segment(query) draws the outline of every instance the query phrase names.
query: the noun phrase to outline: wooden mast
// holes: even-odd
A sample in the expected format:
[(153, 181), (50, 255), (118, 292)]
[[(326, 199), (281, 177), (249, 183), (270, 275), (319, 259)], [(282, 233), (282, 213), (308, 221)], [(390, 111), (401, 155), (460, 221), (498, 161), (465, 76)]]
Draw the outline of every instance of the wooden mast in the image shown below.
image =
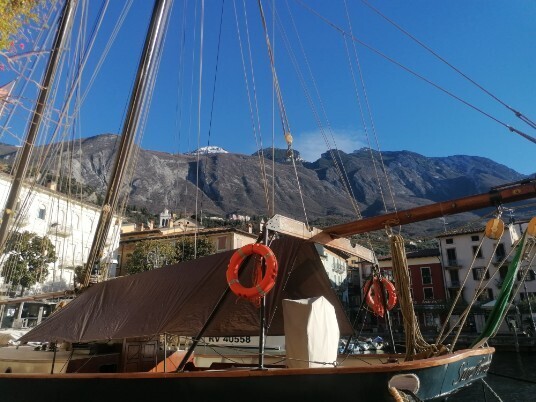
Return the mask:
[(10, 229), (10, 225), (15, 215), (17, 202), (22, 188), (24, 179), (27, 173), (29, 162), (37, 136), (48, 99), (51, 86), (56, 74), (58, 63), (66, 42), (67, 38), (72, 26), (78, 0), (67, 0), (62, 11), (56, 34), (49, 59), (45, 71), (44, 76), (32, 116), (30, 126), (20, 153), (19, 159), (15, 169), (14, 176), (8, 197), (6, 203), (0, 227), (0, 252), (3, 251), (8, 235)]
[(492, 188), (488, 193), (480, 194), (432, 204), (418, 207), (374, 217), (359, 220), (333, 226), (326, 228), (316, 236), (325, 237), (328, 235), (332, 237), (344, 237), (395, 226), (402, 225), (469, 211), (485, 208), (532, 198), (536, 198), (536, 179), (529, 179)]
[(156, 0), (146, 38), (136, 77), (123, 127), (117, 156), (111, 174), (111, 180), (104, 200), (95, 235), (85, 268), (83, 288), (89, 286), (92, 269), (100, 263), (105, 243), (117, 204), (120, 189), (126, 169), (130, 160), (135, 136), (139, 123), (141, 111), (146, 103), (146, 98), (150, 91), (150, 87), (154, 82), (154, 75), (158, 62), (158, 54), (161, 49), (172, 4), (172, 0)]

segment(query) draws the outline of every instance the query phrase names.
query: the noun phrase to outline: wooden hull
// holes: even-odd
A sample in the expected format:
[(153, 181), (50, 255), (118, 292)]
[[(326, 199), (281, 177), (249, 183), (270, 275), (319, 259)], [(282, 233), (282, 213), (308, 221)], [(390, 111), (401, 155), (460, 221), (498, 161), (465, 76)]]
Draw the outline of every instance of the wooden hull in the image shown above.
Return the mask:
[(147, 401), (173, 399), (179, 401), (232, 401), (236, 402), (291, 401), (309, 400), (314, 401), (354, 400), (365, 401), (393, 401), (388, 389), (389, 382), (396, 374), (412, 374), (417, 377), (420, 385), (416, 395), (423, 400), (441, 399), (485, 376), (491, 362), (493, 348), (460, 351), (451, 355), (412, 362), (378, 364), (368, 366), (298, 369), (270, 369), (266, 370), (244, 369), (197, 371), (178, 373), (97, 373), (44, 375), (40, 374), (0, 374), (0, 394), (2, 402), (47, 401), (107, 401), (118, 400)]

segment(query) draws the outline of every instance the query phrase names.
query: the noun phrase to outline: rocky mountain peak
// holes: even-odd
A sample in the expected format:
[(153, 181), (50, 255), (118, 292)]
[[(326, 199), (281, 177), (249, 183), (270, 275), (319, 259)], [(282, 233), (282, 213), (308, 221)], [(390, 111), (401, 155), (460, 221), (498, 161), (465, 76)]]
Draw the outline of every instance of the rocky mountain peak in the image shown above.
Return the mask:
[[(526, 177), (511, 169), (486, 158), (462, 155), (446, 157), (428, 157), (409, 151), (390, 151), (381, 153), (385, 167), (381, 167), (378, 152), (362, 149), (347, 153), (339, 151), (325, 153), (315, 162), (297, 164), (300, 187), (297, 182), (293, 164), (288, 163), (287, 149), (263, 149), (264, 157), (275, 159), (275, 171), (270, 164), (265, 164), (266, 174), (270, 183), (263, 183), (257, 153), (252, 155), (234, 154), (215, 147), (206, 151), (197, 150), (209, 156), (197, 159), (191, 154), (173, 154), (141, 149), (129, 189), (129, 204), (147, 208), (151, 212), (157, 213), (166, 208), (189, 215), (197, 209), (208, 216), (224, 216), (239, 209), (245, 214), (266, 216), (267, 210), (265, 189), (274, 190), (275, 211), (300, 220), (304, 216), (299, 189), (302, 191), (307, 215), (311, 220), (328, 219), (348, 220), (355, 218), (355, 211), (348, 199), (347, 188), (356, 200), (361, 213), (365, 217), (403, 209), (488, 191), (491, 187), (520, 180)], [(118, 143), (118, 135), (108, 134), (84, 139), (74, 152), (69, 150), (55, 157), (72, 159), (72, 164), (61, 164), (69, 167), (77, 181), (104, 193), (109, 179), (109, 173)], [(7, 164), (13, 163), (14, 151), (0, 156), (0, 160)], [(297, 160), (300, 152), (294, 151)], [(343, 166), (343, 178), (339, 176)]]

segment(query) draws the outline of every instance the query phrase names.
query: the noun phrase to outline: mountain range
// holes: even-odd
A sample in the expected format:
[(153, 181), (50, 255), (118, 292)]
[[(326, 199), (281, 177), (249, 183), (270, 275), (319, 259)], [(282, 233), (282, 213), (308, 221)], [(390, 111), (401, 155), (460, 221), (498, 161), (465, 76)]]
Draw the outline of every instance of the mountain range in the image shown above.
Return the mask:
[[(275, 212), (301, 220), (337, 222), (356, 218), (356, 210), (352, 205), (349, 190), (361, 214), (365, 217), (412, 207), (488, 191), (491, 187), (520, 180), (526, 176), (484, 157), (459, 155), (446, 157), (427, 157), (410, 151), (391, 151), (379, 153), (365, 148), (350, 153), (329, 151), (312, 163), (302, 161), (298, 151), (294, 151), (299, 184), (287, 150), (264, 150), (265, 159), (259, 157), (259, 151), (253, 155), (230, 153), (220, 148), (213, 148), (187, 154), (174, 154), (157, 151), (138, 149), (136, 166), (132, 175), (128, 204), (146, 208), (155, 214), (166, 208), (178, 213), (191, 214), (197, 209), (207, 216), (224, 216), (230, 213), (269, 216), (267, 202), (275, 202)], [(84, 139), (74, 148), (65, 143), (56, 154), (63, 161), (72, 161), (59, 167), (65, 173), (69, 170), (77, 181), (91, 187), (101, 194), (105, 192), (118, 140), (118, 135), (104, 134)], [(0, 143), (0, 160), (8, 164), (13, 161), (17, 148)], [(476, 218), (475, 214), (468, 213), (450, 218), (452, 222)], [(426, 230), (438, 229), (438, 219), (432, 225), (420, 225)], [(265, 169), (266, 183), (262, 180), (261, 169)], [(262, 163), (273, 157), (274, 162)]]

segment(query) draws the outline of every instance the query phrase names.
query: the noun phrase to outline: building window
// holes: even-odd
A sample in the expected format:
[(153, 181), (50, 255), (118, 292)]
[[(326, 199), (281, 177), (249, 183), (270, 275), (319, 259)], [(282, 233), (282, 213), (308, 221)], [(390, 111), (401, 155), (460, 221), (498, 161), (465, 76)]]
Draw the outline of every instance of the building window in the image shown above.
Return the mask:
[(424, 289), (423, 287), (424, 299), (425, 300), (430, 300), (434, 299), (434, 295), (433, 288), (431, 287), (425, 287)]
[[(535, 270), (529, 269), (526, 272), (524, 277), (525, 281), (533, 281), (536, 279), (536, 275), (534, 271)], [(517, 276), (517, 280), (520, 281), (523, 279), (522, 273), (518, 271)]]
[(502, 261), (506, 257), (506, 253), (505, 248), (503, 243), (499, 243), (497, 246), (495, 253), (496, 260), (498, 261)]
[(459, 274), (457, 270), (450, 270), (451, 285), (454, 286), (459, 286), (460, 284), (459, 278)]
[(447, 255), (448, 265), (451, 266), (455, 266), (459, 265), (457, 263), (456, 250), (455, 248), (451, 248), (446, 250), (447, 251)]
[(446, 240), (446, 244), (453, 244), (453, 238), (447, 238)]
[(520, 292), (520, 298), (521, 300), (525, 300), (527, 297), (527, 296), (532, 300), (536, 299), (536, 292), (530, 292), (524, 293), (526, 292)]
[(534, 281), (536, 278), (536, 274), (534, 270), (532, 269), (528, 269), (528, 271), (525, 277), (525, 280), (528, 281)]
[(433, 314), (426, 312), (428, 313), (424, 313), (424, 323), (426, 327), (430, 327), (434, 326), (435, 322)]
[(508, 266), (504, 265), (500, 267), (499, 272), (500, 279), (505, 279), (507, 275), (508, 271)]
[(38, 215), (38, 219), (40, 219), (45, 220), (46, 216), (46, 208), (44, 206), (40, 206), (39, 208)]
[(430, 267), (421, 267), (422, 284), (425, 285), (427, 285), (432, 284), (432, 280), (431, 271)]
[(479, 241), (479, 237), (478, 235), (475, 235), (471, 236), (471, 241)]
[[(394, 281), (393, 271), (391, 269), (387, 270), (387, 269), (383, 271), (383, 276), (387, 279), (391, 281)], [(411, 285), (411, 280), (410, 283)]]
[(226, 240), (228, 239), (224, 236), (222, 236), (217, 238), (217, 250), (219, 251), (226, 250), (227, 244)]
[[(456, 298), (457, 295), (459, 291), (460, 290), (451, 288), (449, 290), (449, 298), (452, 299)], [(462, 299), (463, 297), (463, 290), (462, 292)]]
[(480, 258), (479, 259), (483, 258), (482, 251), (478, 246), (472, 246), (473, 254), (474, 257), (476, 253), (476, 258)]
[[(481, 268), (474, 268), (472, 269), (473, 279), (476, 280), (481, 280), (484, 274), (485, 270), (485, 268)], [(490, 275), (488, 270), (485, 275), (485, 279), (489, 279)]]
[(63, 211), (59, 211), (58, 214), (58, 221), (60, 225), (64, 225), (66, 221), (65, 220), (65, 212)]
[(488, 301), (493, 300), (493, 290), (490, 288), (485, 288), (482, 293), (478, 296), (478, 301), (484, 302)]

